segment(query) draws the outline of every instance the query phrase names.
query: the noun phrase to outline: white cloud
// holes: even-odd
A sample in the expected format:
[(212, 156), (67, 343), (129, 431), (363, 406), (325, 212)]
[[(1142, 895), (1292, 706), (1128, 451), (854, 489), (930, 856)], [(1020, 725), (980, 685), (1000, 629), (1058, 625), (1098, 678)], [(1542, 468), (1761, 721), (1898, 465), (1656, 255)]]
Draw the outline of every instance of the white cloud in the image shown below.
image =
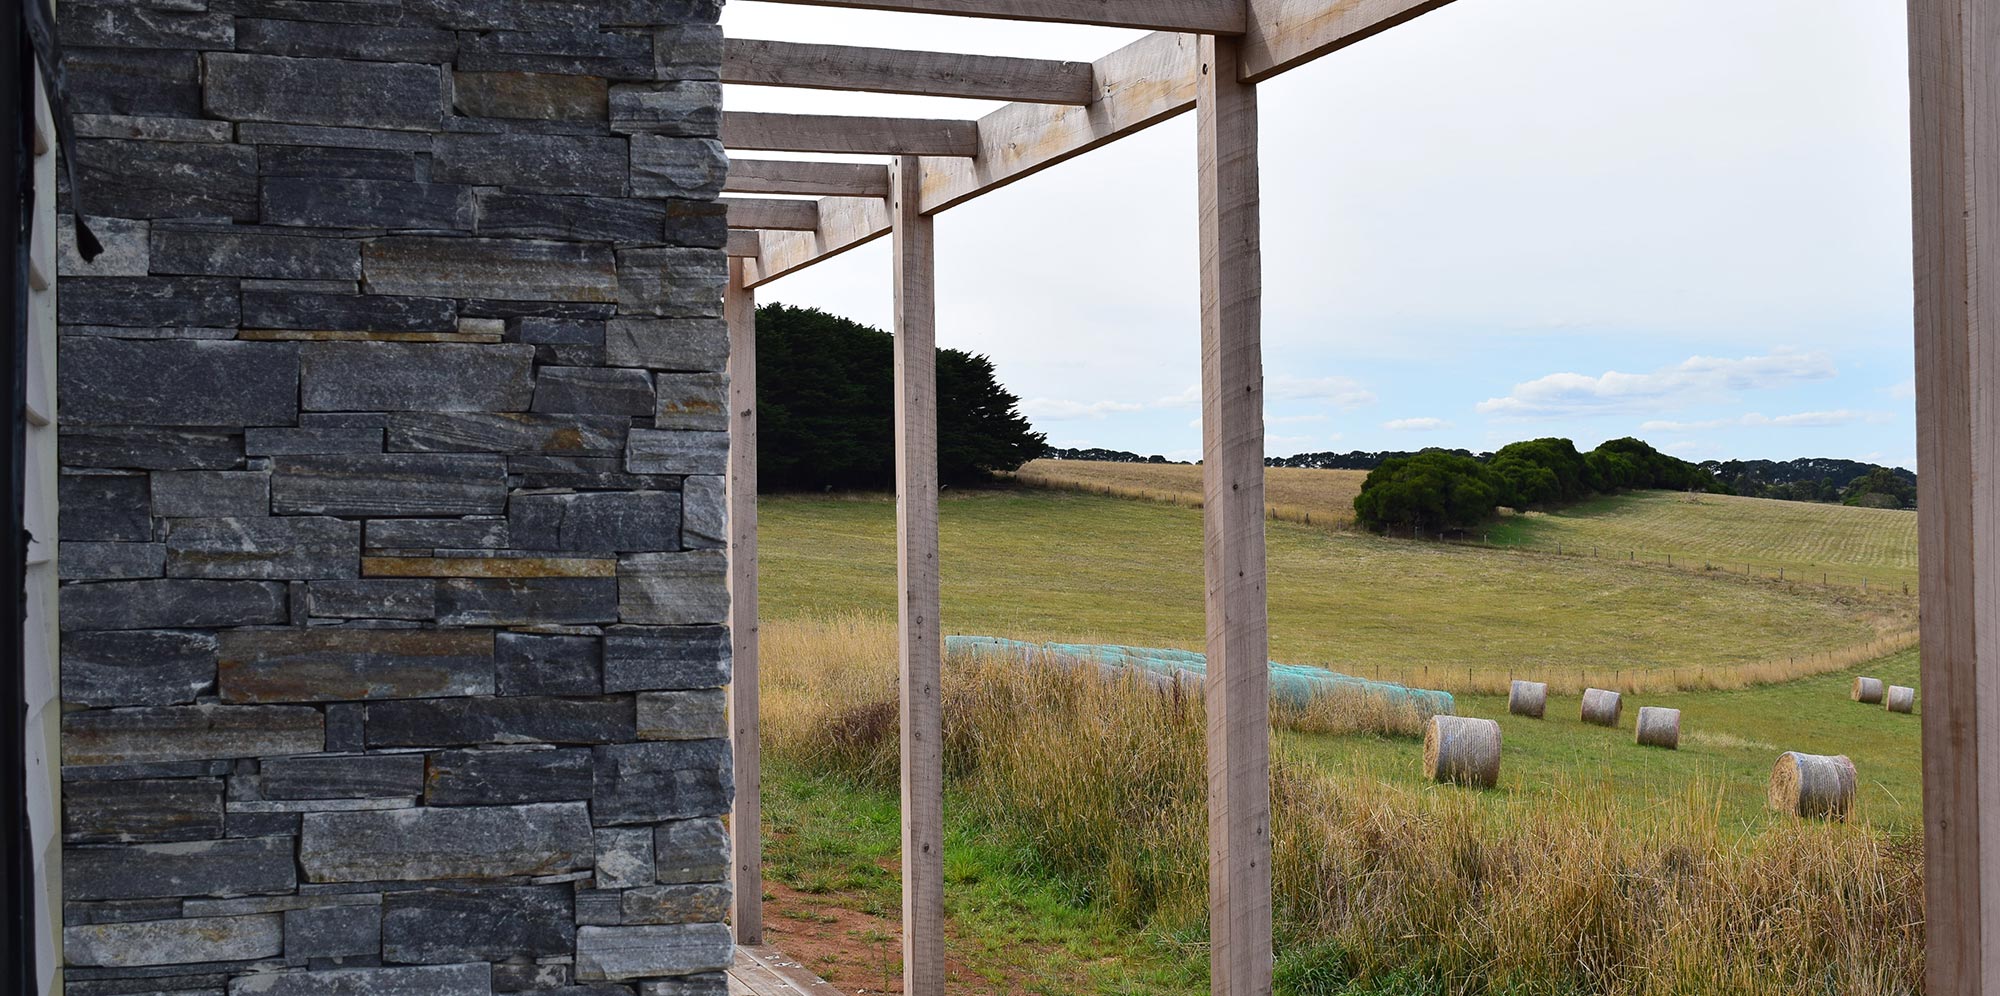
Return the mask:
[(1265, 420), (1267, 426), (1309, 423), (1319, 423), (1328, 421), (1329, 417), (1322, 413), (1313, 413), (1311, 414), (1299, 414), (1279, 416), (1267, 416)]
[(1137, 403), (1103, 400), (1088, 403), (1062, 399), (1035, 398), (1024, 401), (1020, 404), (1020, 410), (1032, 420), (1060, 421), (1078, 419), (1103, 419), (1107, 414), (1136, 412), (1144, 410), (1146, 406)]
[(1280, 375), (1266, 379), (1265, 392), (1267, 398), (1286, 400), (1303, 400), (1323, 402), (1339, 410), (1350, 410), (1374, 404), (1378, 397), (1358, 381), (1342, 376), (1303, 378), (1290, 375)]
[(1773, 417), (1751, 412), (1736, 418), (1723, 418), (1694, 421), (1653, 420), (1642, 423), (1639, 428), (1646, 432), (1680, 432), (1710, 430), (1731, 427), (1776, 427), (1809, 428), (1839, 426), (1857, 423), (1879, 424), (1894, 421), (1896, 416), (1891, 412), (1842, 410), (1801, 412)]
[(1882, 389), (1890, 398), (1900, 400), (1913, 400), (1915, 396), (1914, 377)]
[(1451, 428), (1453, 424), (1443, 419), (1432, 417), (1415, 417), (1389, 420), (1382, 423), (1382, 428), (1392, 431), (1436, 431)]
[(1481, 402), (1475, 409), (1482, 414), (1524, 418), (1594, 415), (1675, 408), (1704, 399), (1834, 377), (1836, 371), (1832, 359), (1824, 353), (1779, 349), (1765, 355), (1737, 359), (1695, 356), (1679, 364), (1640, 374), (1610, 371), (1594, 377), (1575, 373), (1555, 373), (1516, 385), (1510, 394)]

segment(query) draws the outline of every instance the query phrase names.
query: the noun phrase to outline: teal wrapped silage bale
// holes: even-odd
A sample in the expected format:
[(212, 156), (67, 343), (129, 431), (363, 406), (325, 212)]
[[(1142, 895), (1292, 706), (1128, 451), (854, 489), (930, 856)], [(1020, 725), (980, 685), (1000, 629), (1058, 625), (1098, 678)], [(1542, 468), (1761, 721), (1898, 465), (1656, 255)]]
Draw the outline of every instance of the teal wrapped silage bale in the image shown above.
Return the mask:
[[(1200, 680), (1206, 676), (1206, 659), (1203, 653), (1167, 648), (1144, 648), (1128, 646), (1054, 643), (1040, 644), (995, 637), (955, 635), (946, 637), (946, 653), (1011, 657), (1027, 660), (1040, 653), (1101, 664), (1111, 668), (1133, 668), (1168, 679), (1187, 676)], [(1448, 691), (1417, 689), (1398, 684), (1354, 677), (1319, 668), (1270, 662), (1270, 688), (1273, 701), (1302, 708), (1316, 696), (1343, 691), (1379, 697), (1392, 704), (1407, 704), (1426, 714), (1455, 715), (1455, 700)]]

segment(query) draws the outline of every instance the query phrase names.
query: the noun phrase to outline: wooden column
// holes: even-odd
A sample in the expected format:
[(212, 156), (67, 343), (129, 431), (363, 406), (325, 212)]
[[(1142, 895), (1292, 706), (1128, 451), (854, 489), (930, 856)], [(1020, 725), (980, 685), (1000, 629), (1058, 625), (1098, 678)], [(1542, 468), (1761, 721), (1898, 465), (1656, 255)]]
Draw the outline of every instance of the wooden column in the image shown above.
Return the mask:
[(916, 156), (901, 156), (891, 168), (891, 200), (895, 309), (895, 390), (899, 612), (904, 992), (909, 996), (942, 996), (944, 987), (941, 694), (942, 644), (939, 620), (940, 604), (934, 308), (933, 220), (920, 212), (921, 168)]
[(2000, 993), (2000, 0), (1911, 0), (1909, 11), (1914, 220), (1924, 807), (1926, 832), (1927, 992), (1933, 996)]
[(732, 751), (736, 792), (731, 813), (734, 896), (733, 922), (737, 944), (762, 944), (761, 819), (761, 771), (758, 669), (757, 439), (755, 317), (754, 293), (744, 286), (744, 260), (731, 258), (723, 308), (730, 338), (728, 401), (730, 441), (727, 485), (728, 575), (733, 666), (730, 700)]
[(1239, 83), (1239, 43), (1236, 39), (1201, 36), (1197, 100), (1207, 653), (1206, 687), (1210, 853), (1211, 993), (1217, 996), (1268, 996), (1272, 990), (1272, 910), (1268, 712), (1269, 692), (1264, 517), (1263, 402), (1257, 104), (1255, 86)]

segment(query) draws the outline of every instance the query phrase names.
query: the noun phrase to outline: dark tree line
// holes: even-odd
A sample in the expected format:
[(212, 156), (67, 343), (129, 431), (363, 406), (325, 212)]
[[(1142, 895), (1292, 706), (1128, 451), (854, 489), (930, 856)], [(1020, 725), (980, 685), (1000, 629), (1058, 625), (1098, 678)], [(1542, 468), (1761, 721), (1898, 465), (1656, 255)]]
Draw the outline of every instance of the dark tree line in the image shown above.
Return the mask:
[[(894, 485), (893, 340), (889, 333), (814, 309), (772, 304), (757, 309), (759, 483), (766, 490), (890, 488)], [(1016, 409), (1019, 399), (999, 384), (990, 358), (952, 349), (937, 350), (939, 474), (946, 484), (977, 483), (1000, 471), (1011, 471), (1046, 450), (1046, 441)]]
[(1916, 474), (1905, 469), (1835, 458), (1805, 458), (1788, 461), (1751, 460), (1747, 461), (1706, 461), (1701, 465), (1737, 495), (1785, 500), (1810, 501), (1888, 508), (1916, 508)]
[(1569, 439), (1545, 438), (1508, 444), (1483, 461), (1456, 451), (1432, 450), (1387, 459), (1371, 471), (1354, 503), (1360, 523), (1374, 528), (1467, 529), (1486, 520), (1500, 507), (1521, 511), (1556, 508), (1600, 494), (1635, 489), (1727, 491), (1709, 472), (1694, 464), (1661, 453), (1643, 441), (1629, 437), (1608, 441), (1588, 453), (1579, 452)]

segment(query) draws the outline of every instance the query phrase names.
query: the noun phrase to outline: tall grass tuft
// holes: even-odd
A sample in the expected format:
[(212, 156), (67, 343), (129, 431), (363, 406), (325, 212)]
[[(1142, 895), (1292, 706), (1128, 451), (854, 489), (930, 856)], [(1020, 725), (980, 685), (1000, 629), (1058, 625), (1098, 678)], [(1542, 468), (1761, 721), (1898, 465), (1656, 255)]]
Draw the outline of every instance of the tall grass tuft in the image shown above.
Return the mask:
[[(1696, 783), (1681, 797), (1640, 813), (1614, 803), (1608, 787), (1586, 783), (1552, 785), (1500, 806), (1460, 789), (1404, 789), (1361, 776), (1327, 773), (1288, 750), (1281, 732), (1272, 773), (1273, 866), (1281, 978), (1294, 993), (1341, 993), (1357, 982), (1379, 991), (1474, 994), (1800, 996), (1913, 996), (1922, 990), (1921, 842), (1859, 825), (1785, 824), (1752, 836), (1723, 826), (1719, 792)], [(946, 764), (954, 805), (967, 806), (1081, 898), (1158, 937), (1199, 936), (1207, 902), (1204, 707), (1192, 690), (1055, 663), (953, 658), (945, 669)], [(885, 623), (849, 619), (820, 623), (773, 623), (764, 629), (765, 748), (781, 761), (870, 783), (893, 783), (897, 754), (893, 631)]]

